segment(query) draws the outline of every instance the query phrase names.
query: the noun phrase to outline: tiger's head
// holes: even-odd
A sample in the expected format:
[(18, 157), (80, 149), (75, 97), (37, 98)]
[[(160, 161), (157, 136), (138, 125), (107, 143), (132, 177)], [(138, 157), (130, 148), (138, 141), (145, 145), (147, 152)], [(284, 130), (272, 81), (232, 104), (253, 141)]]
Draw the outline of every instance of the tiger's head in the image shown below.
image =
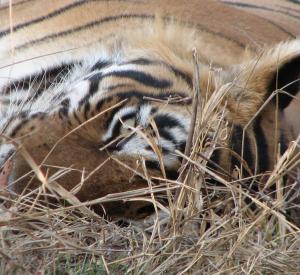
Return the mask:
[[(1, 122), (2, 138), (0, 150), (0, 161), (2, 166), (8, 161), (13, 162), (8, 185), (12, 191), (18, 193), (38, 187), (43, 182), (50, 186), (52, 182), (57, 182), (65, 188), (72, 191), (81, 201), (92, 200), (110, 194), (147, 187), (147, 178), (154, 176), (176, 178), (182, 159), (177, 152), (184, 152), (192, 115), (193, 81), (194, 70), (191, 50), (182, 48), (187, 44), (165, 36), (162, 41), (143, 39), (136, 40), (134, 47), (127, 41), (119, 41), (110, 48), (109, 53), (97, 55), (95, 48), (91, 48), (86, 56), (80, 54), (73, 60), (69, 58), (67, 63), (60, 61), (53, 65), (49, 65), (49, 59), (43, 70), (21, 78), (2, 86), (1, 104), (4, 106), (1, 112)], [(209, 156), (230, 173), (238, 166), (238, 159), (220, 147), (228, 147), (243, 157), (252, 173), (262, 173), (272, 169), (274, 165), (278, 144), (284, 149), (290, 140), (290, 132), (285, 122), (283, 111), (289, 104), (299, 90), (300, 62), (300, 40), (295, 40), (283, 43), (248, 58), (242, 64), (227, 64), (216, 70), (206, 62), (210, 57), (201, 54), (201, 47), (196, 47), (200, 55), (200, 94), (202, 105), (199, 112), (207, 111), (207, 103), (212, 104), (216, 116), (222, 118), (226, 135), (221, 144), (214, 144), (219, 148)], [(126, 209), (117, 203), (106, 204), (108, 214), (135, 216), (139, 208), (130, 208)], [(206, 133), (209, 137), (213, 136), (218, 126), (210, 123), (206, 114)]]

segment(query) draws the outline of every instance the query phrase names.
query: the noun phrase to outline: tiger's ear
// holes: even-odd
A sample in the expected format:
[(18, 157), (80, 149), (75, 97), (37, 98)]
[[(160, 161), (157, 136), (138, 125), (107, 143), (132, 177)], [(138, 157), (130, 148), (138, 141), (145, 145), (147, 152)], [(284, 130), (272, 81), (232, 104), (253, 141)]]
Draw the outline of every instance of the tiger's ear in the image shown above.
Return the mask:
[(234, 68), (231, 72), (231, 76), (234, 80), (233, 81), (234, 87), (238, 88), (241, 99), (249, 100), (260, 105), (271, 96), (273, 92), (280, 90), (278, 94), (278, 105), (280, 109), (284, 109), (289, 105), (293, 98), (300, 90), (300, 39), (282, 43), (262, 53), (248, 62)]

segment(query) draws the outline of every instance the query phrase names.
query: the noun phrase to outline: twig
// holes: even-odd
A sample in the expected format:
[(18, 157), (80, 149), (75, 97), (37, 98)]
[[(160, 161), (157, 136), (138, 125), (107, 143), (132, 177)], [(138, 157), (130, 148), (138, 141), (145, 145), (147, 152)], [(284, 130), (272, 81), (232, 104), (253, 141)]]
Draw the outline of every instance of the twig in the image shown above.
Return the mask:
[[(198, 108), (199, 105), (201, 105), (200, 88), (200, 83), (199, 66), (198, 57), (196, 49), (193, 49), (194, 72), (194, 81), (193, 85), (194, 93), (192, 107), (192, 115), (191, 119), (189, 132), (187, 138), (184, 154), (187, 156), (190, 156), (193, 144), (193, 140), (195, 127), (196, 123)], [(181, 166), (181, 172), (178, 178), (178, 180), (180, 183), (183, 179), (185, 174), (187, 161), (184, 157)], [(181, 188), (176, 190), (175, 196), (175, 200), (176, 202), (178, 198), (181, 191)]]

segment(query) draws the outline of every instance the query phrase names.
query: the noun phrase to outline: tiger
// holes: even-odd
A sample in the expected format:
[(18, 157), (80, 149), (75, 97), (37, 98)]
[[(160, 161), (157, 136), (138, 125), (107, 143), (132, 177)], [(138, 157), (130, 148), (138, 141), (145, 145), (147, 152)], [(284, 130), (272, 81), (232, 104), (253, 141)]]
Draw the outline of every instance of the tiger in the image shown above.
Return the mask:
[[(74, 193), (80, 201), (91, 201), (109, 195), (148, 187), (148, 178), (178, 179), (189, 134), (192, 130), (192, 121), (195, 87), (199, 86), (201, 103), (217, 95), (220, 99), (220, 105), (216, 106), (215, 116), (226, 131), (223, 139), (218, 140), (209, 156), (212, 162), (230, 175), (235, 173), (241, 163), (248, 168), (240, 172), (241, 178), (256, 174), (264, 174), (275, 167), (277, 154), (283, 154), (293, 139), (291, 129), (284, 112), (299, 91), (300, 60), (299, 18), (295, 14), (292, 18), (294, 24), (286, 24), (290, 13), (299, 14), (300, 8), (296, 2), (289, 3), (291, 8), (286, 7), (286, 1), (276, 1), (276, 9), (289, 9), (283, 24), (242, 9), (244, 4), (236, 1), (182, 0), (153, 0), (149, 1), (137, 0), (80, 1), (68, 0), (23, 0), (4, 4), (0, 9), (0, 107), (0, 164), (3, 173), (9, 172), (7, 186), (10, 193), (16, 195), (33, 190), (46, 182), (57, 182), (64, 188)], [(95, 210), (113, 217), (125, 217), (136, 218), (147, 215), (153, 210), (148, 202), (113, 202), (95, 206)], [(207, 142), (219, 130), (217, 125), (206, 122)], [(195, 81), (195, 57), (192, 52), (196, 53), (199, 72), (199, 81)], [(11, 169), (5, 169), (10, 161)]]

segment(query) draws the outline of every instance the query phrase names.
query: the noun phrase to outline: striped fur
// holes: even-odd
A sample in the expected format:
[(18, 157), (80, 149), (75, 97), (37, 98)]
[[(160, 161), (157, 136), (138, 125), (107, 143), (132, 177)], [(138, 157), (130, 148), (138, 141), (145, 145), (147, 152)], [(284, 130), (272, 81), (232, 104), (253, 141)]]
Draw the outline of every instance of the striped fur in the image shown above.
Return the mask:
[[(141, 160), (145, 161), (151, 176), (177, 177), (181, 159), (175, 150), (183, 152), (190, 126), (193, 91), (193, 62), (190, 51), (195, 47), (200, 56), (201, 81), (200, 86), (203, 99), (222, 91), (223, 100), (216, 117), (225, 114), (224, 126), (228, 134), (226, 139), (217, 144), (211, 159), (230, 173), (240, 165), (240, 158), (229, 153), (231, 148), (247, 162), (243, 176), (266, 172), (274, 167), (278, 143), (281, 142), (281, 154), (292, 138), (283, 113), (284, 109), (290, 104), (291, 98), (285, 94), (280, 94), (277, 104), (274, 99), (257, 115), (258, 111), (278, 87), (295, 96), (298, 90), (298, 82), (287, 85), (298, 78), (300, 70), (300, 40), (295, 39), (267, 49), (262, 45), (294, 38), (299, 34), (295, 24), (300, 25), (297, 15), (300, 8), (295, 4), (277, 0), (274, 7), (264, 6), (261, 13), (258, 5), (234, 1), (171, 1), (118, 1), (26, 0), (16, 1), (12, 8), (12, 18), (7, 7), (0, 8), (0, 58), (1, 62), (0, 79), (0, 126), (2, 138), (0, 149), (0, 163), (4, 164), (8, 158), (13, 157), (13, 170), (10, 180), (11, 190), (20, 194), (32, 176), (31, 170), (19, 146), (26, 150), (48, 176), (54, 175), (58, 167), (73, 167), (57, 181), (70, 191), (86, 176), (86, 180), (77, 195), (82, 200), (89, 200), (109, 194), (148, 186), (141, 176), (134, 176), (133, 170), (143, 171)], [(110, 215), (137, 215), (138, 208), (128, 208), (125, 212), (115, 204), (106, 206)], [(264, 14), (276, 8), (287, 13), (277, 12), (286, 19), (276, 21)], [(217, 130), (216, 125), (207, 125), (208, 140)], [(39, 185), (38, 179), (32, 179), (31, 188)], [(126, 168), (119, 163), (124, 161), (132, 170)], [(244, 127), (253, 119), (244, 134)], [(288, 20), (295, 23), (289, 27)], [(220, 69), (212, 71), (211, 67)]]
[[(299, 37), (300, 33), (299, 29), (300, 13), (300, 2), (296, 0), (281, 1), (267, 0), (262, 1), (232, 0), (223, 0), (222, 3), (236, 8), (244, 12), (253, 14), (266, 23), (258, 22), (256, 27), (259, 31), (260, 34), (262, 26), (264, 29), (266, 24), (272, 24), (277, 33), (271, 32), (261, 41), (255, 39), (252, 41), (259, 43), (269, 43), (275, 39), (282, 39), (281, 36), (286, 36), (291, 39)], [(300, 109), (300, 94), (298, 94), (298, 100), (294, 100), (285, 111), (287, 121), (291, 127), (295, 139), (300, 132), (300, 114), (298, 110)], [(247, 35), (248, 31), (242, 31)], [(250, 33), (249, 38), (253, 37)]]

